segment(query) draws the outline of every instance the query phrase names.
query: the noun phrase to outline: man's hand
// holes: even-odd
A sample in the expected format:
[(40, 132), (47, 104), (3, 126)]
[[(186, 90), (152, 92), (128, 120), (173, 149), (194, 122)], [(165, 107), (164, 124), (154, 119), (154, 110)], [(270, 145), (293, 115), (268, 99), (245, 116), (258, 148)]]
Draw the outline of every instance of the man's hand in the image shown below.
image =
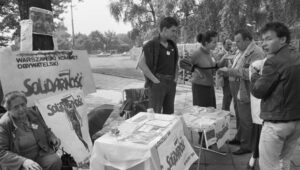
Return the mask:
[(228, 70), (230, 70), (226, 67), (221, 67), (223, 68), (218, 69), (218, 74), (222, 76), (228, 76)]
[(152, 82), (156, 84), (160, 83), (160, 82), (156, 77)]
[(259, 70), (256, 68), (252, 66), (250, 66), (250, 70), (251, 74), (255, 73), (259, 73)]
[(42, 170), (42, 169), (39, 164), (29, 159), (27, 159), (24, 161), (22, 166), (23, 166), (25, 170)]
[(61, 144), (61, 143), (60, 139), (56, 137), (54, 137), (50, 138), (50, 142), (49, 140), (51, 146), (52, 146), (55, 151), (57, 151), (59, 147)]

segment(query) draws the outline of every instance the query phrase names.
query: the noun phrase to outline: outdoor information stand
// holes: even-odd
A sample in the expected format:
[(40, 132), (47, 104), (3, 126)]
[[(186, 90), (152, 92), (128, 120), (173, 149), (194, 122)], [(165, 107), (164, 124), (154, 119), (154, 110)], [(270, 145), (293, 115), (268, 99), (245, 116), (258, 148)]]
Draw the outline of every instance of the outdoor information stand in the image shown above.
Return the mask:
[[(175, 170), (188, 170), (192, 163), (197, 160), (197, 156), (184, 135), (182, 118), (174, 115), (153, 114), (151, 113), (141, 112), (125, 121), (116, 125), (111, 132), (107, 133), (95, 141), (90, 162), (90, 166), (91, 170), (118, 169), (143, 170), (166, 170), (170, 169)], [(113, 133), (117, 129), (120, 133)]]

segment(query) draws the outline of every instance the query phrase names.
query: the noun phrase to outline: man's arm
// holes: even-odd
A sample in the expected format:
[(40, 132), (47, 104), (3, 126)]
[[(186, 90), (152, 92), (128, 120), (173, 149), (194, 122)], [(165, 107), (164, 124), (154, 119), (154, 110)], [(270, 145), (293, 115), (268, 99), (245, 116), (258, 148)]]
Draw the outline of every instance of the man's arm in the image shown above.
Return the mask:
[(245, 67), (237, 68), (239, 69), (232, 68), (228, 69), (228, 75), (232, 77), (235, 77), (240, 78), (246, 80), (250, 80), (249, 75), (249, 68), (250, 66), (254, 61), (259, 60), (264, 58), (264, 54), (259, 52), (257, 53), (253, 53), (252, 56), (248, 56), (251, 57), (250, 61), (249, 66)]
[(266, 60), (265, 64), (264, 65), (262, 75), (261, 75), (257, 73), (253, 73), (251, 77), (250, 90), (254, 97), (261, 99), (268, 97), (273, 91), (277, 85), (279, 81), (280, 77), (279, 73), (278, 73), (276, 68), (271, 60)]
[(148, 78), (154, 83), (158, 83), (160, 82), (153, 74), (150, 70), (146, 63), (145, 55), (143, 54), (142, 54), (138, 63), (138, 67), (142, 70), (143, 74)]

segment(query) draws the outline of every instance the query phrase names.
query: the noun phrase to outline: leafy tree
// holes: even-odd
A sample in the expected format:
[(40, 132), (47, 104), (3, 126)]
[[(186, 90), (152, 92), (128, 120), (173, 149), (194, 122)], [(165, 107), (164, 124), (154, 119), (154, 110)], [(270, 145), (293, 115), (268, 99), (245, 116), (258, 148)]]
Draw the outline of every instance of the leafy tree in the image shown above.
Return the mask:
[(106, 39), (103, 34), (98, 31), (94, 31), (92, 32), (88, 35), (88, 37), (89, 45), (87, 50), (90, 52), (95, 51), (97, 51), (101, 49), (102, 50), (104, 50), (104, 46)]
[(57, 38), (58, 49), (61, 50), (70, 50), (72, 45), (71, 42), (71, 36), (67, 31), (67, 29), (63, 23), (64, 22), (59, 22), (57, 25), (55, 33), (55, 37)]
[(138, 1), (132, 0), (117, 0), (119, 1), (114, 1), (109, 4), (110, 11), (112, 15), (115, 19), (117, 21), (121, 21), (121, 20), (126, 23), (131, 23), (132, 27), (141, 30), (147, 30), (148, 27), (154, 27), (152, 26), (156, 24), (156, 14), (152, 0), (142, 0)]
[(77, 50), (87, 50), (89, 45), (90, 45), (89, 39), (87, 35), (81, 33), (77, 33), (79, 34), (76, 34), (74, 38), (75, 40), (75, 47), (73, 47)]
[(242, 8), (243, 2), (239, 0), (227, 0), (221, 12), (221, 26), (224, 32), (231, 37), (233, 37), (234, 32), (239, 29), (244, 28), (246, 25), (244, 11), (243, 13)]
[(118, 40), (121, 45), (123, 44), (127, 44), (128, 46), (133, 47), (131, 46), (135, 43), (134, 42), (131, 38), (129, 38), (128, 34), (118, 34), (116, 35)]
[(106, 46), (105, 50), (108, 51), (106, 50), (111, 50), (116, 49), (117, 46), (119, 46), (119, 42), (117, 38), (116, 33), (112, 31), (106, 31), (104, 34), (106, 40), (105, 41), (105, 46)]
[[(112, 2), (110, 6), (111, 13), (117, 21), (130, 22), (134, 29), (137, 29), (144, 40), (146, 40), (158, 33), (157, 24), (160, 19), (165, 16), (175, 16), (180, 21), (182, 38), (181, 37), (181, 42), (193, 42), (196, 35), (200, 32), (204, 32), (208, 30), (214, 30), (227, 37), (231, 37), (232, 39), (234, 33), (237, 29), (246, 28), (252, 31), (257, 32), (266, 22), (275, 21), (280, 21), (285, 23), (292, 28), (300, 23), (300, 0), (163, 0), (118, 0)], [(133, 34), (135, 30), (131, 30)]]

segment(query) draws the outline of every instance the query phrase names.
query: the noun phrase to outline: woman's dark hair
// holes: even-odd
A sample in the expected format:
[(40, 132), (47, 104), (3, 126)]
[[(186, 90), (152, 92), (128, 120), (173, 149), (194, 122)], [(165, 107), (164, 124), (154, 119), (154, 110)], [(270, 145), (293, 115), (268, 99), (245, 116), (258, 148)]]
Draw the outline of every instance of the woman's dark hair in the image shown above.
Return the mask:
[(176, 28), (179, 24), (177, 20), (175, 18), (171, 17), (167, 17), (163, 18), (160, 22), (160, 31), (162, 31), (165, 26), (167, 29), (168, 29), (173, 26), (176, 26)]
[(271, 22), (269, 23), (268, 23), (262, 28), (260, 32), (262, 33), (260, 34), (263, 34), (267, 32), (268, 31), (274, 31), (279, 38), (286, 37), (286, 43), (289, 44), (290, 42), (291, 37), (290, 36), (290, 32), (287, 26), (282, 23), (278, 22)]
[(218, 33), (214, 31), (208, 31), (204, 34), (200, 33), (197, 35), (197, 41), (203, 45), (207, 45), (206, 44), (211, 42), (212, 40), (212, 38), (217, 37)]
[(4, 96), (4, 98), (2, 104), (5, 109), (9, 111), (10, 109), (11, 111), (11, 106), (12, 102), (11, 104), (12, 100), (13, 100), (19, 97), (22, 98), (27, 104), (27, 99), (24, 93), (17, 91), (13, 91), (8, 93)]

